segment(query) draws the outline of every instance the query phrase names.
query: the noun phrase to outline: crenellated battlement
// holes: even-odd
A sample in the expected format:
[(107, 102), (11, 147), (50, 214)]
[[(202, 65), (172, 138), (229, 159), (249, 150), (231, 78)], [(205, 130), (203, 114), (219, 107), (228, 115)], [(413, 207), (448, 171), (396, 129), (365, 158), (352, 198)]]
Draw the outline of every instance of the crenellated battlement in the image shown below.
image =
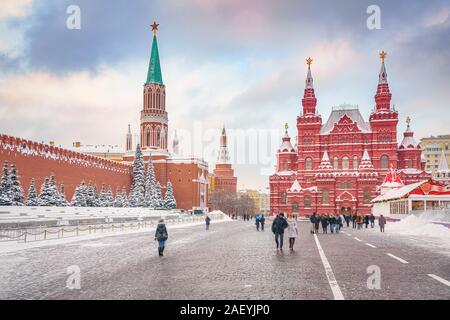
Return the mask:
[(66, 149), (24, 139), (4, 134), (0, 134), (0, 152), (16, 152), (26, 156), (40, 157), (51, 160), (66, 162), (72, 164), (76, 164), (81, 166), (109, 170), (114, 172), (129, 173), (132, 165), (125, 163), (121, 163), (82, 153), (73, 151)]

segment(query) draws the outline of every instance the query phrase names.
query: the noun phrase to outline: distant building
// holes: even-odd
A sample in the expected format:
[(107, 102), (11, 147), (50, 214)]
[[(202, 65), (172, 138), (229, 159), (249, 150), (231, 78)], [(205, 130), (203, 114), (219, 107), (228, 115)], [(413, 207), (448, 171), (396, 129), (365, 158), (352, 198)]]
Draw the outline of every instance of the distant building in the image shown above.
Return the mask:
[(223, 127), (222, 132), (220, 139), (220, 146), (218, 154), (217, 162), (214, 171), (214, 181), (213, 188), (210, 190), (224, 191), (236, 193), (237, 179), (234, 175), (234, 171), (231, 164), (227, 144), (227, 137), (225, 127)]
[(422, 150), (422, 156), (426, 163), (425, 166), (425, 170), (430, 172), (434, 175), (438, 169), (439, 163), (442, 153), (445, 155), (447, 163), (450, 163), (450, 135), (444, 135), (432, 136), (420, 139), (420, 143)]
[(261, 190), (247, 189), (243, 189), (245, 190), (239, 190), (238, 193), (240, 195), (244, 195), (249, 197), (253, 201), (255, 208), (255, 212), (258, 213), (268, 214), (270, 210), (270, 194)]

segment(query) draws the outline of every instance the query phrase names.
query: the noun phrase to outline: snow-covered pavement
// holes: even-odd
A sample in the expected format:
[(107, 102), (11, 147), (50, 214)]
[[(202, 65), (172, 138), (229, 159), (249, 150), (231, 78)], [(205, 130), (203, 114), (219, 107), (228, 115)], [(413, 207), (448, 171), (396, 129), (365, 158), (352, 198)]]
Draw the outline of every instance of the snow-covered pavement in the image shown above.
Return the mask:
[[(264, 232), (257, 232), (252, 221), (229, 221), (221, 223), (213, 223), (209, 231), (205, 230), (204, 225), (169, 227), (169, 239), (164, 258), (158, 257), (152, 232), (112, 236), (41, 247), (0, 254), (0, 298), (7, 299), (243, 299), (450, 299), (450, 266), (447, 252), (442, 248), (418, 246), (403, 236), (390, 231), (391, 224), (386, 228), (387, 233), (382, 234), (377, 230), (355, 230), (351, 228), (343, 228), (344, 233), (310, 235), (308, 222), (300, 222), (300, 234), (293, 253), (288, 250), (287, 238), (284, 252), (276, 251), (273, 236), (269, 228)], [(79, 267), (80, 289), (68, 289), (67, 282), (75, 275), (66, 273), (71, 266)]]

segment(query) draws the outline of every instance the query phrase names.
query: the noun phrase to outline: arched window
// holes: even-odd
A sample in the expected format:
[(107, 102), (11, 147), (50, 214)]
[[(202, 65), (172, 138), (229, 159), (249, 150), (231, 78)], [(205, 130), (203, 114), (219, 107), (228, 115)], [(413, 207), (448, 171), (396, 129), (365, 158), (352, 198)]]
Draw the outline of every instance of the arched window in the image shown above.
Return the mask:
[(147, 131), (145, 146), (150, 146), (151, 137), (150, 136), (150, 131)]
[(281, 202), (282, 204), (286, 204), (287, 202), (287, 196), (285, 191), (283, 191), (281, 195)]
[(358, 158), (357, 156), (353, 156), (353, 168), (355, 171), (358, 167)]
[(388, 156), (384, 155), (382, 157), (381, 155), (380, 162), (380, 168), (383, 169), (388, 169), (388, 166), (389, 160)]
[(292, 206), (292, 212), (294, 213), (298, 213), (299, 209), (299, 207), (298, 203), (293, 203)]
[(364, 190), (363, 191), (363, 203), (366, 204), (370, 204), (371, 199), (370, 190), (366, 189)]
[(322, 204), (329, 204), (329, 190), (327, 189), (323, 189), (322, 194)]
[(338, 157), (334, 157), (333, 160), (333, 166), (335, 170), (338, 170)]
[(312, 170), (312, 159), (308, 157), (308, 158), (305, 159), (306, 169), (307, 170)]
[(161, 132), (160, 128), (157, 128), (156, 137), (156, 146), (159, 148), (161, 145)]
[(305, 196), (304, 199), (304, 207), (307, 208), (311, 207), (311, 196)]
[(283, 169), (284, 171), (288, 171), (289, 169), (289, 163), (283, 163)]
[(407, 162), (407, 168), (412, 168), (413, 167), (412, 163), (412, 159), (408, 159)]
[(351, 181), (347, 181), (347, 189), (351, 189), (352, 188), (352, 184)]
[(342, 159), (342, 169), (344, 170), (348, 170), (349, 168), (349, 158), (346, 156), (345, 155)]
[(345, 189), (345, 181), (341, 181), (340, 183), (340, 187), (341, 189)]

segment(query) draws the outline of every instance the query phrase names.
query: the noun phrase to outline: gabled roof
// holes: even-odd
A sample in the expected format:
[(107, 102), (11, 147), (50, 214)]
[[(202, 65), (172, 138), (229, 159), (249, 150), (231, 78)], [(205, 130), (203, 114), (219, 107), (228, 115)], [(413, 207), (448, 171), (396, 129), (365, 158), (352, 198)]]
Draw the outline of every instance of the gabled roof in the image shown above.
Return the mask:
[(293, 183), (289, 190), (289, 191), (294, 192), (298, 192), (302, 190), (302, 188), (300, 184), (297, 179), (293, 182)]
[(338, 107), (334, 107), (326, 123), (321, 128), (320, 134), (326, 134), (330, 133), (333, 129), (335, 124), (337, 124), (341, 118), (345, 116), (345, 115), (351, 119), (363, 133), (367, 133), (371, 131), (369, 124), (365, 122), (357, 106), (343, 105)]

